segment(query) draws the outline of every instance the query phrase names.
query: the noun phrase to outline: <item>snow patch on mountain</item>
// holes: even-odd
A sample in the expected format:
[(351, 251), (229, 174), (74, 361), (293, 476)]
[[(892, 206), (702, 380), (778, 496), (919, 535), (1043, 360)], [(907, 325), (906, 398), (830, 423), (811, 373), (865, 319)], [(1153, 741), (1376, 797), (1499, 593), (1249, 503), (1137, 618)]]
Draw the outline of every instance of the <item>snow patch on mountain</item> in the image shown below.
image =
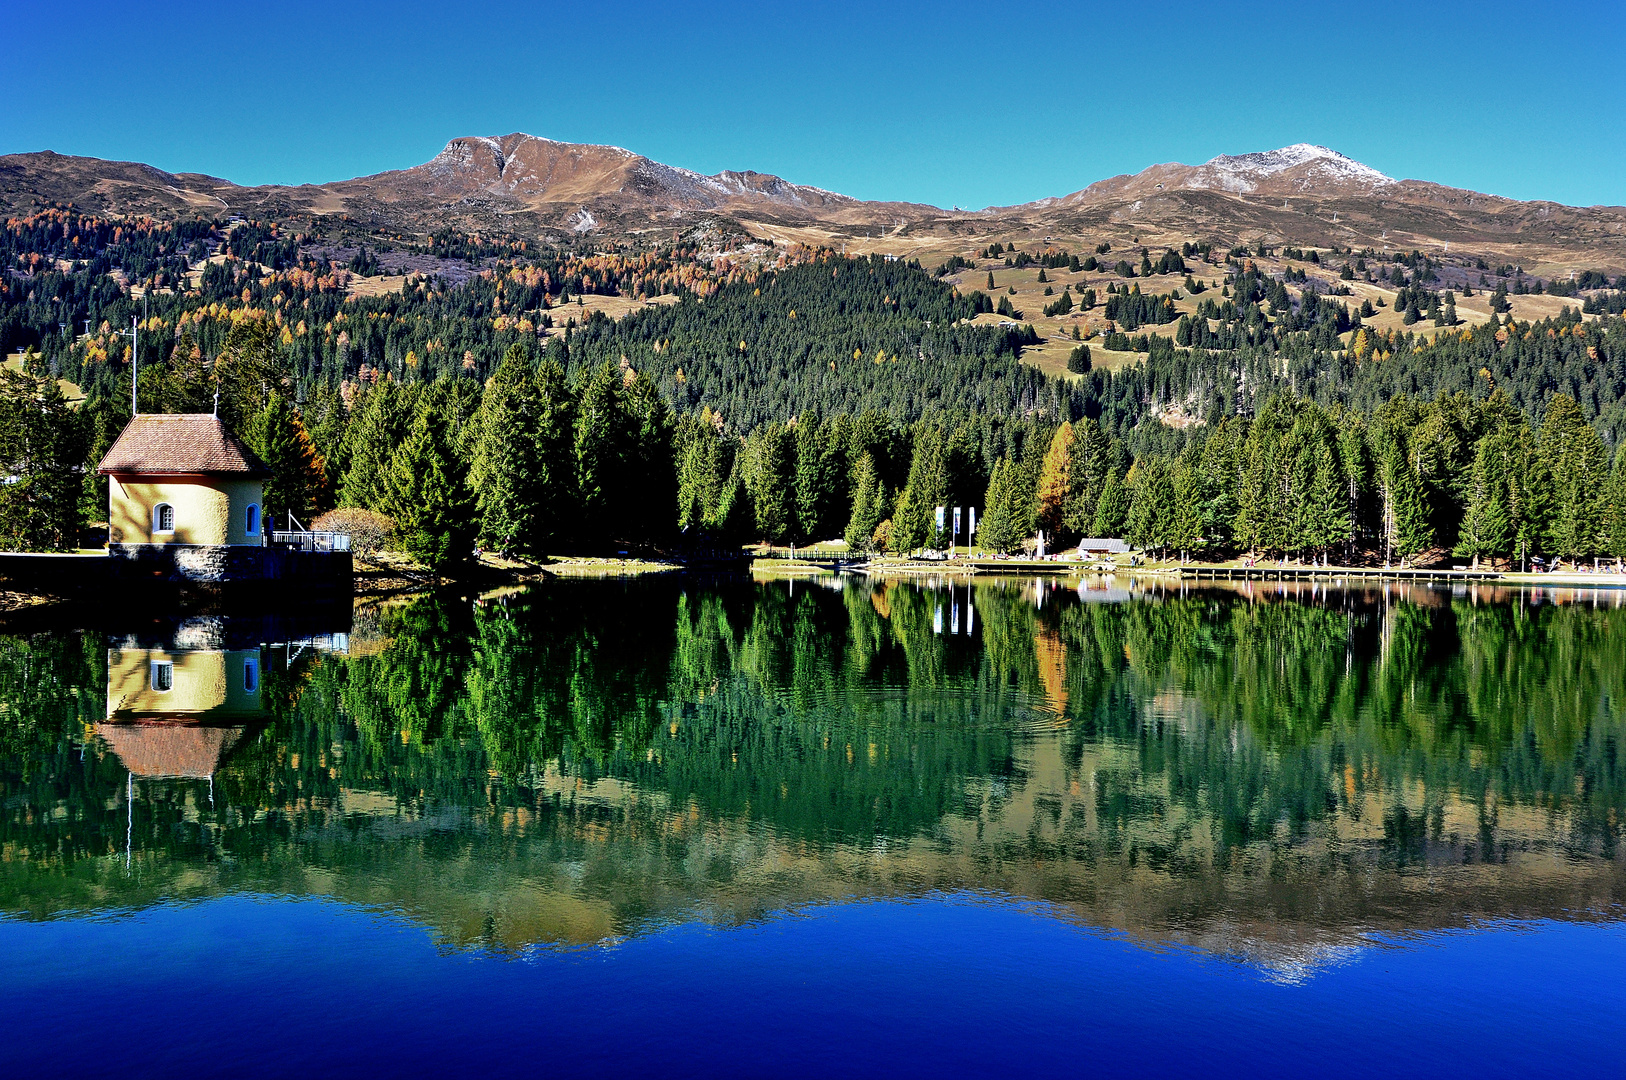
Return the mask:
[(1245, 193), (1255, 191), (1262, 180), (1290, 171), (1297, 171), (1299, 186), (1307, 188), (1318, 182), (1352, 183), (1373, 187), (1396, 183), (1393, 178), (1323, 146), (1302, 143), (1274, 150), (1240, 155), (1220, 155), (1199, 166), (1191, 182), (1192, 186), (1217, 188), (1227, 191)]

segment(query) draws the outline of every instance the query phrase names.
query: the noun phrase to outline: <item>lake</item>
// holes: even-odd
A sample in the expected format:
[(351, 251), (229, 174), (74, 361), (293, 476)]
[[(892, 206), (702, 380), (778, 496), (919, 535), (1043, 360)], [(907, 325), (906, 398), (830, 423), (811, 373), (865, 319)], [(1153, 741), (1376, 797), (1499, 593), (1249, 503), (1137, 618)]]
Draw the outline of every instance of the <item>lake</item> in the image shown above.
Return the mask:
[(17, 616), (0, 626), (0, 1065), (5, 1076), (409, 1075), (590, 1069), (678, 1076), (981, 1075), (1018, 1068), (1069, 1074), (1483, 1076), (1617, 1073), (1626, 995), (1626, 593), (1607, 590), (1243, 583), (1205, 588), (1134, 581), (659, 578), (557, 581), (486, 597), (423, 596), (331, 613)]

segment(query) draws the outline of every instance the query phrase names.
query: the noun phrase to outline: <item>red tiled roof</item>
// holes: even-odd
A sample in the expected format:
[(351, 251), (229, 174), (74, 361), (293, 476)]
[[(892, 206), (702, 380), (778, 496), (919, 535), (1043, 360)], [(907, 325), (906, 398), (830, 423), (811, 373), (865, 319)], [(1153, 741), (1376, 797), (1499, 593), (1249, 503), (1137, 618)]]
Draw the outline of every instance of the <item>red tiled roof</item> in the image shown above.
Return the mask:
[(98, 473), (235, 475), (247, 478), (271, 476), (268, 467), (213, 414), (145, 414), (137, 416), (127, 425), (99, 465)]

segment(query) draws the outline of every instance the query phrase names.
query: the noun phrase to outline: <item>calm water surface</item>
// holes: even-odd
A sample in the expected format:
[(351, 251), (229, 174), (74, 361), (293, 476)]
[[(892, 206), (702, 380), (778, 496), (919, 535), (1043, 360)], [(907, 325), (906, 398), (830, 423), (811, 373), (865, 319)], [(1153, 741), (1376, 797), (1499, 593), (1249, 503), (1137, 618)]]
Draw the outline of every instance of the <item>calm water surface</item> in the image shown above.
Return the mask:
[(0, 625), (0, 1072), (7, 1076), (505, 1074), (585, 1065), (611, 1075), (960, 1075), (1040, 1068), (1069, 1075), (1269, 1075), (1290, 1069), (1363, 1076), (1619, 1075), (1626, 1004), (1626, 757), (1626, 593), (1276, 586), (1211, 590), (987, 580), (962, 584), (665, 579), (555, 583), (482, 600), (426, 597), (329, 615), (122, 619), (70, 630), (40, 618)]

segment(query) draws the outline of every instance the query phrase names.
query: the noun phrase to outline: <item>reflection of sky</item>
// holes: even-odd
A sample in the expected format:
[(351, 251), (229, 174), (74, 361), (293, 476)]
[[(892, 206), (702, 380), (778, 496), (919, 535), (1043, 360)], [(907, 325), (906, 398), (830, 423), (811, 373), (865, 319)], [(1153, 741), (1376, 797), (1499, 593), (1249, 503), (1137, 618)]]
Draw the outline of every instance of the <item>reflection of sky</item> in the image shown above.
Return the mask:
[[(1341, 957), (1335, 971), (1293, 980), (1184, 949), (1154, 949), (1058, 921), (1030, 904), (963, 896), (822, 905), (725, 930), (691, 922), (590, 950), (529, 950), (518, 962), (499, 952), (444, 950), (421, 928), (393, 914), (332, 902), (267, 896), (164, 905), (129, 917), (0, 923), (0, 1069), (8, 1075), (251, 1076), (527, 1075), (536, 1071), (665, 1076), (1127, 1075), (1460, 1077), (1617, 1074), (1618, 1008), (1626, 963), (1626, 930), (1620, 923), (1492, 925), (1473, 932), (1431, 934)], [(261, 1007), (220, 1009), (223, 1002), (261, 1002)]]

